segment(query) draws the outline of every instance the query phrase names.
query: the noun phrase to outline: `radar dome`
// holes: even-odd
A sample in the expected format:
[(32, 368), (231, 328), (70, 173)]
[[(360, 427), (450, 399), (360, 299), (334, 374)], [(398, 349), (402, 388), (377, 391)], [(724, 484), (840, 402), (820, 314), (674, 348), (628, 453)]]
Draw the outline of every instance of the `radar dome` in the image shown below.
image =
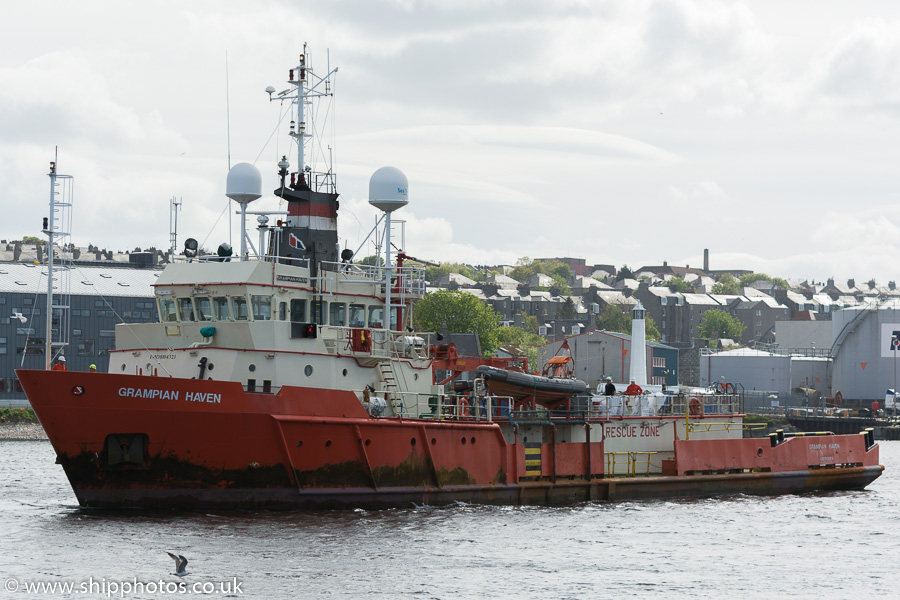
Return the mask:
[(371, 176), (369, 184), (369, 203), (377, 208), (386, 212), (391, 212), (408, 204), (408, 181), (403, 172), (393, 167), (387, 166), (379, 169)]
[(230, 170), (227, 176), (226, 189), (226, 196), (240, 203), (247, 203), (262, 197), (262, 190), (261, 175), (258, 169), (253, 165), (249, 163), (240, 163), (233, 166)]

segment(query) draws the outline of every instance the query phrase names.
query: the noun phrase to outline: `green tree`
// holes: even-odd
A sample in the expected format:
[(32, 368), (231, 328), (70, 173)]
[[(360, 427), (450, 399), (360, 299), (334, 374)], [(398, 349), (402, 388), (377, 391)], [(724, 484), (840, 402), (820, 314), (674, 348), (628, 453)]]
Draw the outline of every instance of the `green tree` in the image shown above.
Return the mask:
[(363, 258), (358, 263), (362, 265), (373, 266), (384, 266), (384, 261), (383, 257), (375, 255), (371, 255)]
[[(598, 328), (608, 331), (631, 334), (632, 324), (631, 309), (618, 305), (606, 305), (597, 318), (596, 322)], [(655, 324), (655, 322), (650, 315), (645, 315), (645, 336), (647, 340), (658, 341), (660, 338), (660, 334)]]
[(744, 324), (723, 310), (713, 309), (704, 313), (699, 326), (699, 333), (701, 337), (710, 340), (721, 338), (726, 338), (740, 340), (746, 328)]
[(499, 315), (487, 304), (473, 295), (459, 290), (439, 290), (424, 297), (415, 304), (414, 313), (414, 322), (417, 330), (440, 332), (446, 326), (448, 333), (478, 333), (482, 351), (485, 355), (493, 355), (498, 346)]
[(739, 294), (741, 285), (737, 278), (735, 278), (731, 273), (724, 273), (719, 279), (717, 283), (712, 286), (711, 293), (716, 294), (735, 295)]
[(600, 329), (613, 332), (630, 333), (631, 327), (631, 319), (630, 312), (617, 305), (607, 304), (603, 309), (598, 316), (596, 320), (596, 326)]
[[(548, 340), (535, 333), (529, 332), (522, 328), (514, 327), (500, 327), (497, 332), (498, 342), (498, 347), (510, 345), (516, 345), (519, 349), (524, 351), (528, 360), (529, 367), (534, 368), (538, 365), (537, 358), (537, 350), (538, 346), (543, 345)], [(536, 326), (536, 317), (530, 317), (535, 319), (535, 328)]]
[(541, 265), (540, 261), (535, 261), (528, 257), (521, 257), (516, 262), (516, 266), (511, 271), (509, 275), (512, 278), (520, 282), (525, 282), (540, 271), (537, 271)]
[(620, 281), (627, 278), (632, 279), (634, 278), (634, 274), (632, 270), (628, 266), (623, 264), (623, 265), (617, 272), (615, 280)]
[(556, 280), (559, 280), (566, 283), (572, 278), (572, 273), (571, 268), (566, 264), (558, 261), (554, 261), (544, 265), (546, 269), (546, 273)]
[(523, 257), (517, 260), (516, 265), (510, 273), (510, 277), (521, 282), (525, 282), (537, 274), (546, 274), (554, 280), (554, 286), (559, 288), (568, 290), (568, 283), (572, 276), (571, 268), (566, 264), (559, 261), (541, 261), (533, 260), (528, 257)]
[(682, 278), (678, 277), (671, 277), (665, 282), (665, 286), (670, 287), (674, 287), (678, 292), (683, 293), (688, 293), (693, 292), (693, 288), (686, 282)]
[(777, 286), (786, 289), (790, 289), (789, 285), (783, 278), (773, 277), (763, 273), (751, 273), (740, 276), (740, 283), (741, 287), (745, 287), (749, 286), (753, 283), (763, 280), (771, 282)]
[(21, 239), (23, 244), (35, 244), (42, 245), (46, 243), (46, 240), (44, 240), (35, 236), (25, 236)]
[(556, 276), (551, 276), (553, 282), (552, 286), (557, 290), (560, 296), (571, 296), (571, 289), (566, 281), (561, 279)]
[(565, 299), (560, 307), (559, 312), (559, 317), (562, 319), (574, 319), (576, 316), (576, 308), (572, 298), (569, 296), (565, 298)]
[(650, 315), (645, 315), (645, 336), (647, 340), (656, 341), (658, 342), (660, 338), (660, 334), (657, 328), (653, 319)]
[(531, 315), (527, 315), (522, 311), (521, 315), (523, 319), (523, 328), (526, 332), (534, 334), (538, 334), (539, 322), (537, 316)]
[(446, 275), (453, 273), (457, 273), (474, 280), (476, 275), (465, 265), (458, 263), (442, 263), (437, 266), (428, 266), (425, 270), (425, 277), (428, 282), (436, 282)]

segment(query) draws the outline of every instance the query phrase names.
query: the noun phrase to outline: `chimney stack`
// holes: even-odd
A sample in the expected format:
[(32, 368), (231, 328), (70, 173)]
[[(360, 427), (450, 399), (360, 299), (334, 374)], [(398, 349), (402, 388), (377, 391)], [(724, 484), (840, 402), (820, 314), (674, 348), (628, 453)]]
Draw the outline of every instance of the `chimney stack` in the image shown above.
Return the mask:
[(704, 249), (703, 267), (703, 271), (708, 274), (709, 270), (709, 249)]

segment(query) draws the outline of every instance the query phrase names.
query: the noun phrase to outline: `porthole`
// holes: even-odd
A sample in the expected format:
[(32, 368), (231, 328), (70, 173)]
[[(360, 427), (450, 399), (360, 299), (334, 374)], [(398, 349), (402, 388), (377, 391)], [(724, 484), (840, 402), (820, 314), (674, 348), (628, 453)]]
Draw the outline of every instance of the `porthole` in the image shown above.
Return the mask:
[(436, 445), (436, 438), (431, 438), (431, 443), (432, 445)]
[(212, 371), (214, 368), (214, 364), (212, 363), (207, 363), (207, 370)]
[(302, 441), (297, 441), (296, 446), (297, 447), (301, 447), (303, 445), (303, 441), (301, 440)]
[(467, 440), (464, 436), (461, 440), (461, 442), (464, 446), (467, 442)]
[(121, 370), (124, 372), (126, 369), (126, 365), (123, 363), (121, 366)]
[(762, 457), (763, 455), (763, 450), (760, 446), (757, 451), (757, 455), (758, 457)]
[(411, 446), (415, 446), (416, 444), (416, 438), (411, 438), (410, 441)]
[(332, 445), (332, 441), (330, 440), (326, 440), (325, 445), (326, 447), (330, 447)]
[(151, 363), (147, 363), (146, 365), (146, 369), (148, 372), (152, 372), (152, 365)]
[(248, 369), (250, 372), (254, 372), (256, 369), (256, 365), (254, 364), (250, 364), (248, 368)]
[(313, 373), (313, 369), (312, 365), (306, 365), (304, 372), (307, 377), (311, 376)]
[(473, 446), (476, 442), (476, 438), (475, 437), (471, 437), (470, 442)]
[(365, 446), (369, 446), (371, 444), (371, 440), (370, 439), (366, 439), (365, 442)]
[(347, 369), (343, 369), (342, 374), (345, 378), (348, 374), (348, 370)]
[(418, 380), (419, 376), (418, 373), (415, 373), (414, 376), (414, 380)]

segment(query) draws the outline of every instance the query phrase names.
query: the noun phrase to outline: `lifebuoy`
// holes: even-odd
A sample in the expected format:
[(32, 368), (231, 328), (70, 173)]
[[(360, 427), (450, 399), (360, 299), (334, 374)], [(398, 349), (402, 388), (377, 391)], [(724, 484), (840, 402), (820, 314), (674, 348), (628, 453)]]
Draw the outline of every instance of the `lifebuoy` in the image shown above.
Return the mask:
[(458, 404), (457, 411), (459, 417), (470, 417), (470, 411), (468, 399), (465, 397), (460, 397)]
[(691, 397), (689, 402), (690, 414), (693, 415), (698, 415), (702, 414), (702, 403), (698, 397)]

